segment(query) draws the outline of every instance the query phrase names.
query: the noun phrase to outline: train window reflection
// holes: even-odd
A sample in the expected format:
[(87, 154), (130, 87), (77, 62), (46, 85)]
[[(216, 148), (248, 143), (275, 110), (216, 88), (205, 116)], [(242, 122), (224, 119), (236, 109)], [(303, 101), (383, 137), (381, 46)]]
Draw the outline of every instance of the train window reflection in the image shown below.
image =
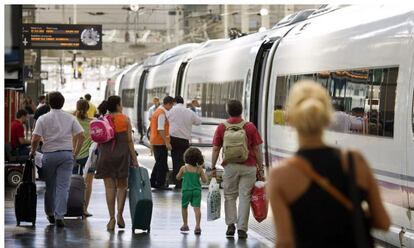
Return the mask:
[(206, 117), (224, 119), (228, 118), (225, 108), (226, 103), (230, 99), (236, 99), (242, 101), (243, 89), (243, 80), (234, 80), (236, 81), (220, 82), (212, 82), (189, 84), (186, 99), (197, 99), (199, 100), (201, 116)]
[(144, 109), (148, 110), (152, 105), (152, 100), (154, 97), (158, 97), (162, 103), (164, 97), (170, 94), (168, 92), (168, 87), (155, 87), (157, 88), (147, 89), (145, 91), (145, 95), (146, 99), (145, 100), (145, 104)]
[(134, 106), (134, 101), (135, 89), (123, 89), (121, 93), (122, 106), (125, 107), (129, 108), (133, 108)]
[[(394, 114), (398, 71), (398, 67), (393, 67), (389, 68), (359, 69), (328, 71), (324, 71), (310, 74), (296, 75), (287, 75), (277, 77), (273, 120), (273, 125), (284, 125), (288, 122), (284, 112), (286, 99), (293, 84), (299, 80), (310, 79), (318, 82), (327, 89), (332, 98), (335, 111), (333, 121), (329, 129), (333, 131), (349, 133), (381, 136), (388, 137), (393, 137), (394, 129)], [(413, 133), (414, 131), (414, 120), (413, 122)]]

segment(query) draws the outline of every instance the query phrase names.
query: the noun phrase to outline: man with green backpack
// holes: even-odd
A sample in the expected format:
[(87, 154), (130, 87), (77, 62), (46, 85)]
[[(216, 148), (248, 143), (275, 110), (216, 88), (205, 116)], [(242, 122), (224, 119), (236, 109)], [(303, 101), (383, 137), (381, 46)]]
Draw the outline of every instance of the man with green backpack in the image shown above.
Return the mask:
[[(223, 160), (222, 165), (224, 168), (223, 183), (225, 202), (225, 220), (228, 227), (227, 229), (226, 236), (230, 237), (234, 236), (237, 223), (238, 236), (241, 240), (247, 238), (248, 221), (250, 210), (251, 191), (256, 181), (256, 173), (258, 169), (262, 169), (263, 160), (261, 149), (262, 139), (257, 129), (253, 123), (243, 120), (241, 117), (243, 109), (241, 102), (237, 100), (230, 100), (225, 107), (230, 118), (218, 126), (213, 139), (212, 168), (214, 171), (219, 156), (220, 150), (223, 149)], [(239, 205), (237, 209), (236, 205), (236, 201), (239, 197)]]

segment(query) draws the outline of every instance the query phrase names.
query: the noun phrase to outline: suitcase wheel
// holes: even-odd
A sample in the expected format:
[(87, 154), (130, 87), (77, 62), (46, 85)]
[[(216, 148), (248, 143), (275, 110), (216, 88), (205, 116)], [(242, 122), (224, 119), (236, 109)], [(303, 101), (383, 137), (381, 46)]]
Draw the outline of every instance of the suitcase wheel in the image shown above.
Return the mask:
[(148, 228), (147, 231), (147, 233), (150, 233), (150, 230), (152, 229)]
[(35, 227), (35, 222), (32, 222), (32, 227)]
[(20, 221), (17, 221), (17, 226), (20, 226)]

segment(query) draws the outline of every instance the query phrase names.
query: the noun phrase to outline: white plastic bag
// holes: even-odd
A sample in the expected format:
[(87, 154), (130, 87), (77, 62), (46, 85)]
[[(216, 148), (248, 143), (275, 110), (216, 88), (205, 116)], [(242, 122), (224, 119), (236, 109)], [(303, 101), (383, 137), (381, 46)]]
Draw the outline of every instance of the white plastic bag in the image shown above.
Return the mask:
[(39, 152), (36, 151), (34, 159), (35, 165), (40, 168), (42, 168), (42, 162), (43, 154)]
[(91, 168), (93, 166), (97, 159), (96, 151), (98, 144), (95, 142), (93, 142), (90, 147), (89, 150), (89, 156), (85, 165), (83, 173), (84, 178), (86, 178), (89, 168)]
[(209, 221), (213, 221), (220, 218), (221, 206), (221, 197), (219, 185), (216, 180), (216, 178), (212, 178), (210, 183), (209, 186), (209, 191), (207, 199), (207, 220)]

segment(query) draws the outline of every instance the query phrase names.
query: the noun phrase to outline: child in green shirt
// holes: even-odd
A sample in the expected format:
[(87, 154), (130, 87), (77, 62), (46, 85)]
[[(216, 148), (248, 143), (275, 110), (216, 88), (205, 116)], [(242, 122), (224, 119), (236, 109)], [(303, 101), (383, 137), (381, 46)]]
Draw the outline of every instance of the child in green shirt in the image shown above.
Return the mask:
[(203, 183), (207, 183), (208, 179), (202, 168), (204, 161), (201, 151), (198, 149), (193, 147), (189, 147), (184, 154), (184, 160), (186, 164), (185, 166), (182, 166), (177, 176), (177, 180), (183, 180), (182, 185), (182, 210), (183, 226), (179, 229), (184, 232), (189, 231), (188, 220), (188, 206), (190, 202), (194, 210), (196, 219), (196, 226), (194, 232), (197, 235), (201, 234), (201, 230), (200, 226), (201, 216), (200, 206), (202, 197), (201, 192), (202, 190), (200, 181), (200, 177)]

